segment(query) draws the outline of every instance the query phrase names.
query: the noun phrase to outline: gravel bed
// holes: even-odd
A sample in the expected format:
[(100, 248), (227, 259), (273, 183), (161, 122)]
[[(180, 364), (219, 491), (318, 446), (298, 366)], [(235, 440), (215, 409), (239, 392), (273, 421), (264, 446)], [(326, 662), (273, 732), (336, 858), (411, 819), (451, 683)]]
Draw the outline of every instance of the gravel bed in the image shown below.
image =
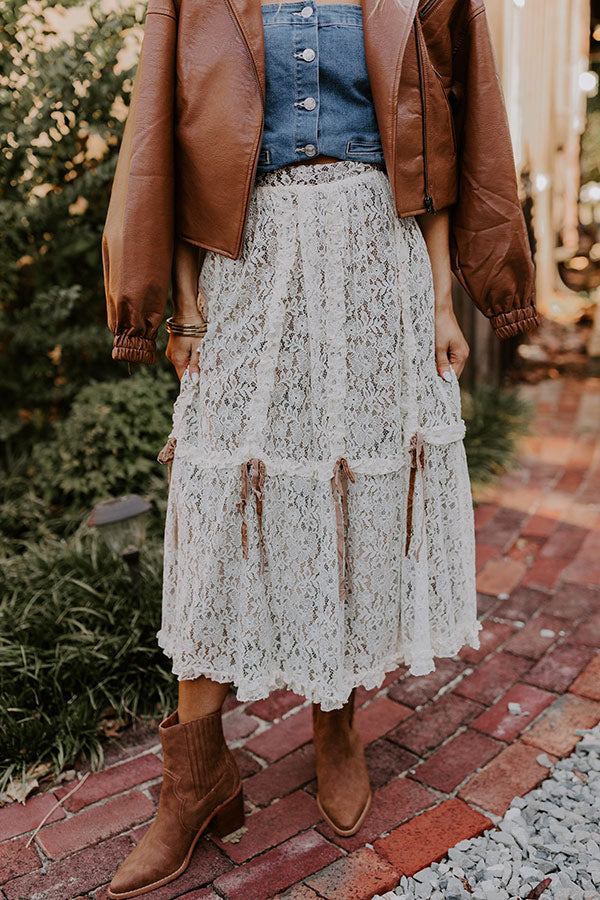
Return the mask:
[(457, 900), (464, 898), (475, 900), (520, 900), (539, 897), (543, 900), (598, 900), (600, 896), (600, 724), (592, 729), (578, 729), (573, 732), (582, 737), (571, 755), (552, 764), (543, 752), (537, 757), (540, 764), (549, 766), (549, 776), (537, 787), (522, 797), (515, 797), (502, 820), (497, 825), (475, 838), (459, 842), (440, 863), (434, 863), (410, 877), (403, 876), (397, 889), (382, 895), (376, 895), (373, 900)]

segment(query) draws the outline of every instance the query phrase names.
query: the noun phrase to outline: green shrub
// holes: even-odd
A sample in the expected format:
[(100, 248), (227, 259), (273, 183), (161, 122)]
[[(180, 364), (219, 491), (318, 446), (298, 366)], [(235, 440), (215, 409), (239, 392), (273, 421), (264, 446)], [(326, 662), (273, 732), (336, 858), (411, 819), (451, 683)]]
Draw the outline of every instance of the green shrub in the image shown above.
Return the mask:
[(518, 437), (530, 433), (530, 425), (534, 412), (532, 405), (524, 399), (517, 388), (502, 387), (498, 388), (480, 382), (472, 391), (461, 391), (462, 415), (466, 426), (465, 447), (471, 481), (474, 487), (479, 484), (484, 484), (500, 476), (503, 471), (511, 467), (515, 460), (518, 450)]
[(62, 537), (76, 530), (83, 516), (99, 501), (127, 493), (141, 493), (155, 504), (153, 526), (161, 526), (167, 491), (167, 469), (155, 460), (171, 429), (173, 404), (179, 385), (175, 372), (145, 367), (115, 382), (94, 382), (81, 389), (66, 419), (55, 422), (53, 440), (35, 445), (31, 453), (25, 452), (9, 461), (0, 504), (0, 529), (5, 539), (5, 551), (15, 548), (14, 541)]
[(30, 303), (12, 312), (10, 324), (5, 314), (6, 337), (9, 331), (8, 356), (5, 360), (6, 371), (3, 375), (5, 401), (10, 400), (10, 407), (4, 410), (0, 422), (0, 442), (8, 441), (27, 427), (38, 438), (48, 435), (52, 420), (63, 414), (88, 378), (106, 377), (113, 337), (99, 318), (89, 320), (85, 314), (86, 298), (80, 284), (69, 287), (54, 286), (35, 294)]
[[(126, 39), (132, 48), (138, 46), (147, 3), (121, 1), (121, 8), (107, 10), (99, 0), (84, 5), (78, 0), (42, 0), (33, 6), (22, 0), (3, 0), (0, 34), (0, 329), (0, 442), (16, 438), (29, 444), (48, 437), (52, 421), (65, 414), (81, 387), (92, 379), (117, 380), (128, 371), (124, 363), (110, 360), (112, 337), (107, 326), (101, 250), (101, 237), (135, 70), (121, 54)], [(69, 40), (62, 37), (52, 23), (60, 18), (60, 9), (76, 6), (90, 17), (89, 23), (79, 27)], [(161, 351), (167, 340), (160, 332), (158, 366), (168, 368)]]
[(177, 376), (173, 373), (144, 368), (129, 377), (113, 382), (93, 382), (79, 392), (67, 418), (56, 423), (53, 441), (47, 445), (37, 445), (31, 457), (39, 487), (50, 502), (62, 504), (92, 505), (100, 499), (130, 492), (147, 492), (149, 484), (156, 491), (157, 478), (162, 490), (165, 480), (165, 469), (155, 460), (171, 429), (173, 403), (176, 396)]
[(111, 706), (117, 716), (130, 722), (132, 716), (145, 714), (162, 715), (176, 700), (176, 681), (171, 673), (170, 662), (157, 645), (155, 636), (160, 624), (162, 545), (156, 540), (142, 549), (140, 579), (133, 582), (121, 558), (112, 554), (91, 534), (64, 542), (48, 542), (28, 548), (25, 553), (2, 563), (2, 590), (0, 602), (0, 792), (10, 777), (17, 778), (38, 761), (52, 762), (57, 772), (81, 753), (92, 758), (94, 765), (101, 765), (102, 749), (101, 712)]

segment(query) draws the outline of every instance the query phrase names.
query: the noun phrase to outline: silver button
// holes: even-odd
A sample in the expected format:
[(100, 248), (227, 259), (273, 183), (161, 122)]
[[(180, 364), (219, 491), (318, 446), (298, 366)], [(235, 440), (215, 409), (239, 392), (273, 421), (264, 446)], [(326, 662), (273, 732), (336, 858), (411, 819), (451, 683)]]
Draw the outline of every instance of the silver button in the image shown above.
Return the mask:
[(314, 60), (315, 56), (315, 51), (311, 48), (306, 48), (301, 54), (304, 60), (309, 61), (310, 61)]
[(313, 9), (312, 7), (308, 5), (301, 9), (301, 14), (304, 18), (308, 18), (312, 16), (313, 14)]
[(313, 110), (316, 106), (316, 101), (314, 97), (307, 97), (303, 102), (303, 106), (308, 110)]
[(316, 145), (308, 143), (304, 148), (303, 148), (306, 155), (310, 157), (316, 155), (317, 151)]

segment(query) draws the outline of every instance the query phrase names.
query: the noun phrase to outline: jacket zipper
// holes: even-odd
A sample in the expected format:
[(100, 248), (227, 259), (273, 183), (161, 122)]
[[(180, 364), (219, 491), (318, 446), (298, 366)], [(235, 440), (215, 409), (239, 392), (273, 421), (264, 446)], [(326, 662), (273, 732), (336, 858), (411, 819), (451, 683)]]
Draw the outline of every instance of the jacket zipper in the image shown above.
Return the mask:
[[(265, 105), (259, 81), (256, 72), (253, 58), (242, 30), (231, 10), (228, 0), (224, 0), (226, 6), (229, 14), (244, 43), (251, 65), (252, 72), (261, 102), (262, 112), (261, 121), (260, 136), (256, 147), (255, 156), (253, 164), (253, 172), (250, 184), (252, 185), (256, 176), (259, 155), (264, 131)], [(252, 190), (246, 192), (247, 194), (243, 216), (241, 232), (243, 236), (245, 230), (249, 208)]]
[[(423, 154), (424, 184), (424, 203), (426, 210), (430, 213), (435, 213), (433, 200), (429, 193), (426, 130), (427, 130), (426, 113), (426, 101), (424, 83), (423, 63), (418, 31), (417, 21), (415, 20), (415, 30), (416, 46), (419, 74), (419, 86), (421, 99), (422, 113), (422, 132)], [(430, 0), (424, 9), (431, 5), (436, 0)]]
[(418, 14), (421, 19), (426, 13), (427, 13), (431, 6), (432, 6), (438, 1), (436, 0), (428, 0)]

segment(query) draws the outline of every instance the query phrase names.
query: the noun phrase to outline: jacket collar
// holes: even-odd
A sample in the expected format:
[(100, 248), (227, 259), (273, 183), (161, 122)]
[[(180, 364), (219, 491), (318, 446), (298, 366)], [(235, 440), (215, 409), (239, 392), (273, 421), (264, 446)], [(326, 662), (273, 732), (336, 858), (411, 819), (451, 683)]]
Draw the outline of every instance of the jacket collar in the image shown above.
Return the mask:
[[(402, 59), (419, 0), (380, 0), (378, 9), (371, 15), (377, 0), (363, 0), (363, 28), (366, 62), (376, 111), (382, 118), (395, 109)], [(265, 84), (264, 35), (261, 9), (258, 0), (224, 0), (228, 5), (241, 30), (249, 50), (264, 103), (266, 91)]]

